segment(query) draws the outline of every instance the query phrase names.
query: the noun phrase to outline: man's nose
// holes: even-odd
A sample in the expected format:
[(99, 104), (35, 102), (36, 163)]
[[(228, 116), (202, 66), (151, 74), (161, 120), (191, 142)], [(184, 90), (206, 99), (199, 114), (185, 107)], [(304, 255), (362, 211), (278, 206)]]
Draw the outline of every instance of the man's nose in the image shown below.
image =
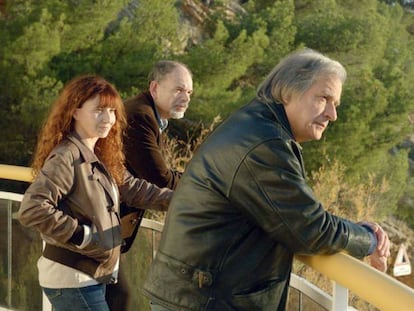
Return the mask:
[(187, 102), (189, 102), (191, 99), (191, 93), (187, 92), (184, 92), (184, 97)]
[(337, 112), (336, 107), (334, 103), (328, 103), (325, 110), (325, 113), (329, 120), (330, 121), (336, 121), (337, 119)]

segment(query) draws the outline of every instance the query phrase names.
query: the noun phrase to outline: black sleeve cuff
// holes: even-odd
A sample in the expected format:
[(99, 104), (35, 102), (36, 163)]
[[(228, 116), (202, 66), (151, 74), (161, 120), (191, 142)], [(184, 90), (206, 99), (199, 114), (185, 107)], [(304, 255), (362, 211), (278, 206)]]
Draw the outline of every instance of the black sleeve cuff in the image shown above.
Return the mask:
[(78, 225), (73, 235), (72, 236), (69, 241), (74, 244), (79, 246), (80, 245), (82, 244), (84, 237), (84, 230), (83, 226), (79, 225)]

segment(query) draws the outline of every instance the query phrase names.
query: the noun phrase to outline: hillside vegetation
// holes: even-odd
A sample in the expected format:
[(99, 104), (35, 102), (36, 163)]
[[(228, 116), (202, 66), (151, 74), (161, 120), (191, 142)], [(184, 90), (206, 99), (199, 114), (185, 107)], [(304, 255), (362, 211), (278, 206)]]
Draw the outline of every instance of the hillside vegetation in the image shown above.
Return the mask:
[(63, 85), (77, 74), (96, 73), (113, 82), (125, 99), (147, 87), (146, 77), (152, 65), (160, 59), (173, 59), (185, 62), (194, 73), (194, 94), (185, 120), (170, 122), (169, 158), (172, 166), (183, 169), (204, 136), (219, 122), (252, 98), (259, 83), (284, 55), (301, 47), (313, 48), (341, 62), (348, 72), (337, 121), (329, 127), (321, 141), (303, 144), (304, 154), (310, 182), (326, 207), (333, 212), (357, 220), (366, 219), (378, 221), (388, 227), (395, 249), (402, 243), (407, 244), (410, 256), (414, 261), (413, 242), (414, 212), (413, 146), (414, 122), (414, 24), (413, 1), (371, 0), (224, 0), (218, 1), (182, 0), (78, 0), (58, 1), (12, 0), (0, 7), (0, 114), (0, 163), (29, 166), (38, 130), (49, 107)]

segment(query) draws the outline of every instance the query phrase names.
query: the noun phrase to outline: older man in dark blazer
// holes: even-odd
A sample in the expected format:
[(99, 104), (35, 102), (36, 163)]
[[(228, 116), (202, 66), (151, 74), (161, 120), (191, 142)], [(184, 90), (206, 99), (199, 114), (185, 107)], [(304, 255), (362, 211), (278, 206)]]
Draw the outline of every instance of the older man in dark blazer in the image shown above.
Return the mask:
[[(124, 142), (128, 170), (136, 177), (144, 179), (161, 187), (167, 187), (174, 190), (177, 185), (182, 173), (170, 168), (162, 154), (164, 147), (162, 132), (167, 128), (169, 119), (179, 119), (183, 117), (185, 112), (188, 107), (193, 89), (192, 73), (184, 64), (174, 61), (163, 60), (156, 63), (149, 75), (149, 89), (125, 101), (125, 105), (128, 121), (128, 126)], [(115, 311), (127, 310), (129, 302), (129, 292), (128, 285), (122, 273), (120, 273), (118, 284), (108, 286), (106, 295), (110, 309)], [(137, 233), (144, 211), (131, 210), (124, 204), (121, 208), (121, 216), (127, 214), (123, 219), (124, 244), (122, 249), (125, 253), (130, 247)]]
[(164, 147), (161, 134), (168, 124), (168, 119), (178, 119), (183, 117), (189, 103), (192, 92), (192, 77), (188, 68), (184, 65), (180, 63), (171, 61), (160, 61), (155, 66), (149, 77), (149, 90), (142, 93), (125, 101), (125, 105), (129, 124), (125, 141), (125, 149), (128, 167), (134, 175), (152, 182), (160, 186), (175, 189), (180, 176), (179, 172), (171, 170), (165, 162), (162, 152)]

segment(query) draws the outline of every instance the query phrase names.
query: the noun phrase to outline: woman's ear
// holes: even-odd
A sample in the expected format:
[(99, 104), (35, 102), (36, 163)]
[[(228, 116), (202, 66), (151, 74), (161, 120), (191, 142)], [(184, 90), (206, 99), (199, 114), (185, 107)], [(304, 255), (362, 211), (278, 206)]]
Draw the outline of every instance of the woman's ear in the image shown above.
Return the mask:
[(73, 115), (73, 119), (78, 120), (78, 110), (80, 109), (76, 108), (74, 111)]

